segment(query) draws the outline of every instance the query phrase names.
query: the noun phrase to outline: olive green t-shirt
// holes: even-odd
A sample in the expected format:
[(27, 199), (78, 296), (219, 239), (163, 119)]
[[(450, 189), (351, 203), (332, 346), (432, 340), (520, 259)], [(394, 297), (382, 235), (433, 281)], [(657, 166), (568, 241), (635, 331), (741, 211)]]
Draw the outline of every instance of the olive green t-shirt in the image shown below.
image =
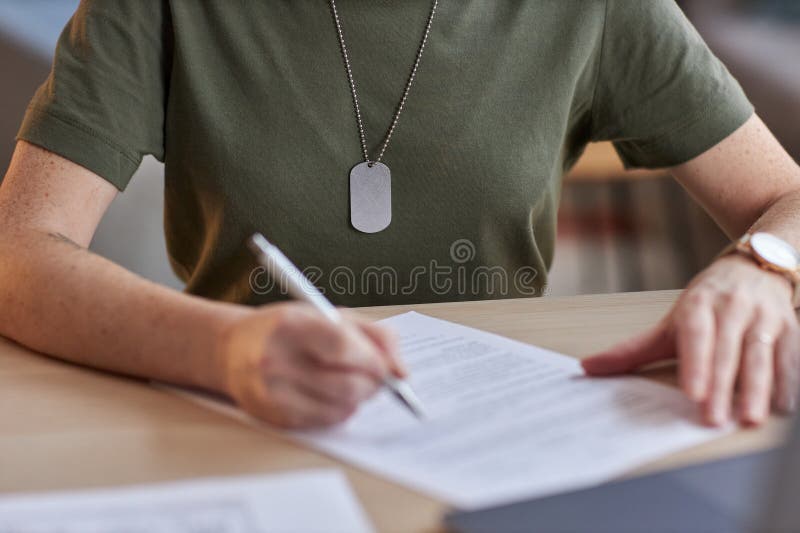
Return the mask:
[[(349, 223), (349, 170), (362, 159), (352, 100), (332, 16), (326, 0), (200, 1), (196, 0), (84, 0), (59, 40), (52, 72), (33, 100), (18, 136), (86, 167), (123, 190), (146, 153), (165, 162), (165, 228), (172, 265), (192, 294), (252, 304), (272, 300), (280, 292), (257, 267), (244, 242), (256, 230), (278, 245), (336, 303), (348, 306), (529, 296), (542, 294), (553, 255), (561, 179), (589, 141), (612, 140), (627, 166), (662, 167), (683, 163), (720, 142), (746, 121), (754, 111), (737, 83), (709, 50), (672, 0), (441, 0), (411, 93), (383, 160), (392, 170), (392, 223), (378, 234), (359, 233)], [(402, 94), (429, 14), (431, 0), (339, 0), (338, 6), (358, 91), (370, 152), (374, 156)]]

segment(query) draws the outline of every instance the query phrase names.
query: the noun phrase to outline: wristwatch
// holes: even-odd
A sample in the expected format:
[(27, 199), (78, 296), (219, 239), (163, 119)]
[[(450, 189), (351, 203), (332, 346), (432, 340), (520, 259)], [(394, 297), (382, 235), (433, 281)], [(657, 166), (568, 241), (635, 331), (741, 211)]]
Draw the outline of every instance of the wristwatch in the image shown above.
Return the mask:
[(721, 255), (726, 255), (730, 253), (739, 253), (753, 259), (762, 269), (777, 273), (787, 278), (792, 285), (793, 289), (792, 303), (795, 309), (800, 308), (800, 253), (790, 244), (776, 236), (765, 232), (747, 233), (728, 246)]

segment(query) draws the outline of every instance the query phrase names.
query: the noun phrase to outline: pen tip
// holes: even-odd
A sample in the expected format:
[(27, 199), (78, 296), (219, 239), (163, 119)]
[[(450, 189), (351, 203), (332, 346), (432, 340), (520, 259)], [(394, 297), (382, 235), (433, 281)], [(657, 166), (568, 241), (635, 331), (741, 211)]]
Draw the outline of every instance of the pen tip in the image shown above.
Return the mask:
[(425, 410), (422, 406), (422, 404), (418, 397), (410, 390), (407, 390), (397, 395), (401, 401), (419, 421), (426, 420), (428, 417)]
[(423, 420), (428, 418), (422, 403), (420, 399), (406, 381), (390, 375), (384, 378), (385, 383), (389, 388), (397, 399), (419, 420)]
[(428, 418), (424, 411), (423, 411), (416, 407), (411, 407), (412, 412), (418, 420), (423, 421), (427, 420)]

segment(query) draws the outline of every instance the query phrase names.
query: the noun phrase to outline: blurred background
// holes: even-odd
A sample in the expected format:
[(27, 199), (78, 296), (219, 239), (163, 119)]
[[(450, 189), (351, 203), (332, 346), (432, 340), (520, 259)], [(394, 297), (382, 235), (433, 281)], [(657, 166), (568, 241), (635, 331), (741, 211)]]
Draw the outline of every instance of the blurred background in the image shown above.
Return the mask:
[[(727, 240), (708, 217), (664, 171), (625, 171), (609, 144), (592, 145), (565, 182), (562, 206), (559, 216), (559, 241), (548, 294), (559, 295), (681, 288), (721, 250)], [(743, 85), (758, 112), (796, 161), (800, 159), (800, 0), (683, 0), (678, 2), (713, 49)], [(78, 0), (0, 0), (0, 167), (5, 173), (14, 145), (14, 137), (31, 95), (48, 74), (53, 50), (60, 31), (78, 4)], [(124, 194), (118, 196), (99, 228), (91, 248), (143, 276), (174, 287), (182, 287), (168, 266), (162, 229), (163, 167), (148, 157)]]

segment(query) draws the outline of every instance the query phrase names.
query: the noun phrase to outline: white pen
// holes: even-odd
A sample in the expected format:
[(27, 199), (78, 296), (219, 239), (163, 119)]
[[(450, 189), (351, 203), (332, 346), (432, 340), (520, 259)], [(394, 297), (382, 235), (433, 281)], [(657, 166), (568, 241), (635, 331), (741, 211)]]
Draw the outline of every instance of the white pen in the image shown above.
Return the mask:
[[(293, 297), (311, 304), (333, 323), (340, 323), (343, 316), (282, 252), (259, 233), (255, 233), (249, 240), (248, 244), (260, 263), (267, 271), (272, 278), (280, 284), (283, 289)], [(383, 383), (402, 404), (406, 406), (411, 413), (420, 419), (424, 418), (424, 409), (420, 400), (407, 382), (391, 375), (383, 377)]]

